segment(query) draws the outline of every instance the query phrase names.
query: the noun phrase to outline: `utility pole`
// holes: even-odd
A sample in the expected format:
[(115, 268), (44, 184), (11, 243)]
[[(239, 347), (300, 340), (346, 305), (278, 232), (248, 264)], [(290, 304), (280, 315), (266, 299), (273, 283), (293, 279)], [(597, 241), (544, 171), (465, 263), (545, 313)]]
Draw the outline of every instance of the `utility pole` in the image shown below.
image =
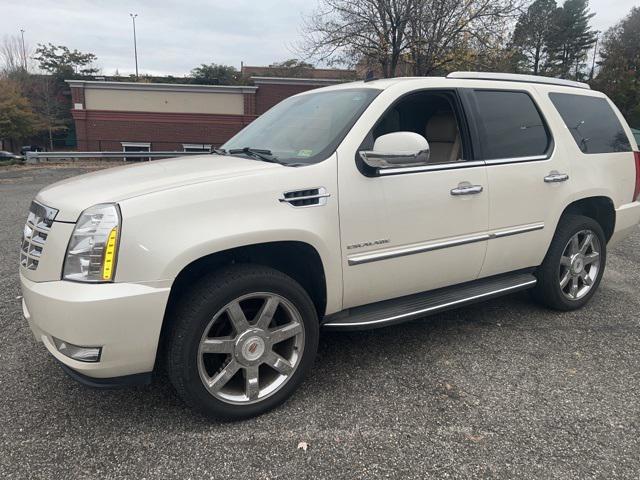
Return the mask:
[(22, 47), (23, 63), (23, 67), (26, 73), (27, 69), (27, 61), (25, 44), (24, 35), (25, 31), (24, 29), (20, 29), (22, 41)]
[(137, 14), (130, 13), (131, 19), (132, 17), (133, 27), (134, 46), (135, 64), (136, 74), (136, 78), (137, 80), (139, 76), (138, 73), (138, 62), (137, 49), (136, 28), (136, 17), (139, 15)]

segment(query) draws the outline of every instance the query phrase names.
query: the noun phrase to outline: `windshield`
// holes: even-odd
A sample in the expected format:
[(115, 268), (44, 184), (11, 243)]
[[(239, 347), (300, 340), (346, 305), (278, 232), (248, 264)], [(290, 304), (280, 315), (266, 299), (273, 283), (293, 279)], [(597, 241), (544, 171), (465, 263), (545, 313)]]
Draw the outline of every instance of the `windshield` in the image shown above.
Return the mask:
[(259, 117), (222, 146), (225, 151), (247, 148), (269, 151), (279, 162), (288, 164), (315, 163), (324, 160), (334, 151), (358, 118), (380, 91), (374, 88), (336, 90), (307, 94), (286, 99)]

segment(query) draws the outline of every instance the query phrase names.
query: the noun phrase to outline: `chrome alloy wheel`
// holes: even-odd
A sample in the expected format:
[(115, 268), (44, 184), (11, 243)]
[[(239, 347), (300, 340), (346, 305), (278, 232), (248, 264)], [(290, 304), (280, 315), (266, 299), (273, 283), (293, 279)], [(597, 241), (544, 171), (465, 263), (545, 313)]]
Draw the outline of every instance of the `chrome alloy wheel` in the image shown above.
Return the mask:
[(219, 400), (233, 404), (250, 404), (263, 400), (277, 391), (291, 378), (302, 358), (305, 337), (304, 326), (301, 315), (292, 303), (277, 294), (260, 292), (242, 296), (230, 302), (215, 314), (205, 329), (200, 341), (197, 360), (199, 375), (207, 391)]
[(560, 260), (559, 279), (560, 288), (564, 296), (570, 300), (576, 300), (585, 296), (591, 289), (597, 279), (600, 268), (600, 257), (601, 247), (600, 242), (596, 234), (590, 230), (581, 230), (572, 236), (565, 247)]

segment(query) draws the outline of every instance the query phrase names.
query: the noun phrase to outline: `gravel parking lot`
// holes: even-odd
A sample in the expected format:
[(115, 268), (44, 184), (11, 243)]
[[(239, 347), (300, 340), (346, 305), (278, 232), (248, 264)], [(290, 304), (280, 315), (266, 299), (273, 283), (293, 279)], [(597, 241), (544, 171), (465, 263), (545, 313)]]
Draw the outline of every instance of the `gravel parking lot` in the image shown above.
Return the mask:
[[(30, 332), (21, 314), (17, 259), (20, 237), (30, 200), (45, 185), (87, 170), (75, 168), (0, 168), (0, 478), (178, 478), (182, 479), (227, 478), (259, 479), (276, 478), (352, 479), (389, 478), (639, 478), (640, 474), (640, 348), (639, 293), (640, 231), (611, 251), (603, 283), (592, 302), (581, 311), (561, 315), (531, 304), (526, 294), (511, 296), (399, 326), (368, 332), (323, 334), (315, 369), (296, 395), (285, 406), (258, 418), (238, 423), (218, 423), (205, 420), (184, 407), (164, 378), (145, 388), (111, 391), (92, 391), (68, 379)], [(297, 449), (299, 442), (308, 442), (308, 450)]]

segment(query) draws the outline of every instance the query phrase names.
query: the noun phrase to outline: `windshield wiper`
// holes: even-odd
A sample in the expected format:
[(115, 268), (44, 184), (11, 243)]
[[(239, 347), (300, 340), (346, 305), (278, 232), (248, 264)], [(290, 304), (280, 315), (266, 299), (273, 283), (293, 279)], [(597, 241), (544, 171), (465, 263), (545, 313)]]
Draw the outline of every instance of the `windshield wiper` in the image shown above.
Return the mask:
[(259, 149), (248, 147), (236, 149), (231, 149), (226, 152), (231, 155), (238, 154), (243, 154), (254, 157), (267, 162), (273, 163), (277, 163), (281, 164), (281, 162), (274, 156), (270, 150), (264, 149)]

